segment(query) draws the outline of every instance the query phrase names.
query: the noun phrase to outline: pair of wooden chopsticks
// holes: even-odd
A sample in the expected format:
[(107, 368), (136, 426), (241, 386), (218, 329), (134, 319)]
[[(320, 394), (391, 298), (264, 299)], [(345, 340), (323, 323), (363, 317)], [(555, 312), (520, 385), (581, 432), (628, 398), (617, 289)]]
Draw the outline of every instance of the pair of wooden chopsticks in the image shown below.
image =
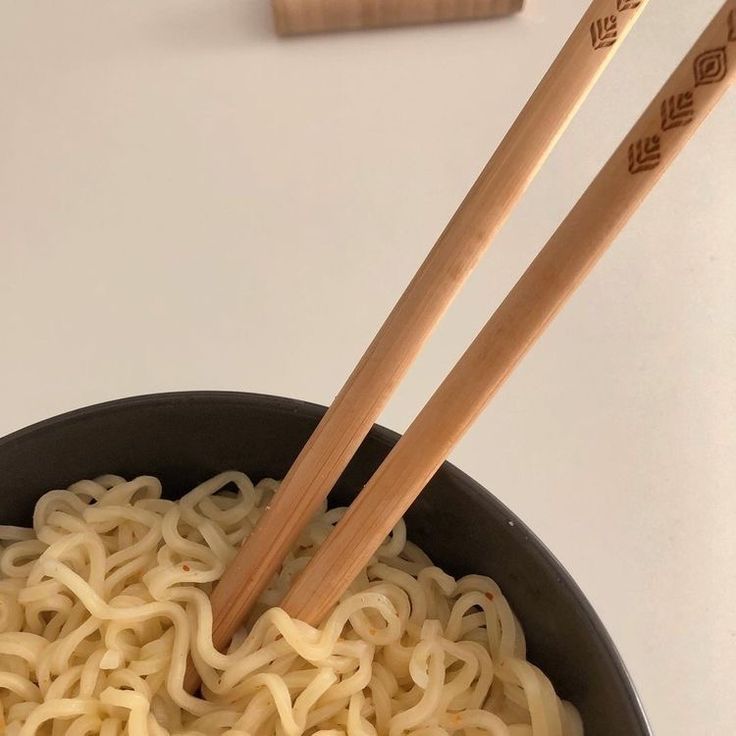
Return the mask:
[[(736, 0), (728, 0), (597, 177), (406, 432), (280, 604), (290, 615), (317, 625), (356, 576), (526, 352), (578, 286), (733, 81), (736, 64)], [(214, 643), (225, 647), (301, 532), (332, 487), (451, 300), (527, 186), (608, 60), (645, 5), (645, 0), (595, 0), (525, 108), (292, 467), (267, 512), (224, 575), (213, 594)], [(190, 670), (186, 685), (193, 687), (197, 675)]]

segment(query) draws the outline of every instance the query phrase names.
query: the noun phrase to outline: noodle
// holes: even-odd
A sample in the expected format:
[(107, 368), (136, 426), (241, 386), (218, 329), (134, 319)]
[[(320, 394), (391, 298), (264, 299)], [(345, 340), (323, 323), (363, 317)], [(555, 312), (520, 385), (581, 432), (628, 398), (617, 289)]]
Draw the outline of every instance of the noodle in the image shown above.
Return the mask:
[[(212, 647), (209, 593), (242, 542), (254, 527), (278, 484), (267, 479), (254, 486), (243, 473), (225, 472), (205, 482), (176, 502), (161, 499), (161, 483), (150, 476), (128, 481), (116, 476), (105, 476), (45, 494), (36, 505), (32, 530), (0, 526), (0, 734), (11, 736), (399, 736), (581, 736), (583, 729), (576, 709), (559, 699), (545, 675), (525, 659), (524, 633), (494, 581), (475, 575), (456, 580), (434, 566), (422, 551), (406, 540), (404, 523), (399, 524), (320, 629), (295, 620), (275, 606), (344, 513), (344, 509), (322, 510), (302, 535), (247, 625), (224, 654)], [(202, 677), (202, 697), (191, 696), (182, 686), (189, 654)]]

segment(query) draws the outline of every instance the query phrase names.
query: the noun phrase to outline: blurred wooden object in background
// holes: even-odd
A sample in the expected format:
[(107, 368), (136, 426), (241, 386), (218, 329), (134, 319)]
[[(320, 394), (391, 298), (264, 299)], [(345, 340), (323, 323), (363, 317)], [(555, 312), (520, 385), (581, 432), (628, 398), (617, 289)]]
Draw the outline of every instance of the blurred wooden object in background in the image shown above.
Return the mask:
[(522, 9), (524, 0), (272, 0), (276, 29), (280, 35), (292, 35), (342, 30), (352, 30), (415, 24), (487, 18), (515, 13)]

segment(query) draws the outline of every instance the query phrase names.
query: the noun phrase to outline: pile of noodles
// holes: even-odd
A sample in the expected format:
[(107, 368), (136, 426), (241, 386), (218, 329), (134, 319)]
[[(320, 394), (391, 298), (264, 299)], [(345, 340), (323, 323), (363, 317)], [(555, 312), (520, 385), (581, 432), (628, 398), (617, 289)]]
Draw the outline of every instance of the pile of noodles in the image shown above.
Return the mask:
[[(526, 660), (523, 632), (494, 581), (475, 575), (457, 581), (433, 565), (424, 553), (406, 540), (404, 524), (399, 525), (323, 626), (316, 630), (273, 607), (342, 515), (343, 510), (322, 511), (308, 528), (265, 596), (250, 625), (224, 655), (212, 648), (209, 591), (254, 525), (279, 484), (267, 479), (254, 486), (243, 473), (227, 472), (207, 481), (176, 502), (161, 499), (161, 484), (150, 476), (128, 481), (114, 475), (82, 481), (63, 491), (50, 491), (36, 504), (32, 530), (0, 526), (0, 732), (8, 736), (118, 736), (302, 736), (443, 736), (459, 732), (467, 736), (576, 736), (583, 733), (579, 717), (572, 705), (559, 700), (546, 676)], [(203, 679), (202, 697), (192, 697), (181, 685), (190, 652)]]

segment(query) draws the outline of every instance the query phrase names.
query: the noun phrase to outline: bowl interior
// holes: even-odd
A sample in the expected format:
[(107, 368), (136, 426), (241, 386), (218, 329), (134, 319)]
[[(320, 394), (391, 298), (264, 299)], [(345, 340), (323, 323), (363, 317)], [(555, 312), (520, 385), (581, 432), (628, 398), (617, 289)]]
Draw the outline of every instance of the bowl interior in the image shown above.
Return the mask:
[[(28, 524), (37, 498), (45, 491), (108, 472), (130, 477), (143, 473), (161, 478), (167, 495), (177, 497), (208, 477), (226, 469), (240, 469), (256, 480), (265, 477), (282, 478), (324, 413), (324, 407), (286, 399), (250, 394), (199, 392), (142, 397), (94, 406), (51, 419), (0, 440), (0, 524)], [(476, 573), (493, 577), (507, 596), (526, 633), (530, 660), (550, 677), (559, 694), (579, 707), (588, 733), (598, 736), (648, 736), (650, 732), (632, 684), (602, 624), (570, 577), (527, 527), (490, 494), (450, 464), (444, 464), (407, 515), (409, 537), (452, 575)], [(347, 504), (379, 465), (397, 439), (397, 435), (378, 426), (373, 429), (330, 497), (333, 505)]]

